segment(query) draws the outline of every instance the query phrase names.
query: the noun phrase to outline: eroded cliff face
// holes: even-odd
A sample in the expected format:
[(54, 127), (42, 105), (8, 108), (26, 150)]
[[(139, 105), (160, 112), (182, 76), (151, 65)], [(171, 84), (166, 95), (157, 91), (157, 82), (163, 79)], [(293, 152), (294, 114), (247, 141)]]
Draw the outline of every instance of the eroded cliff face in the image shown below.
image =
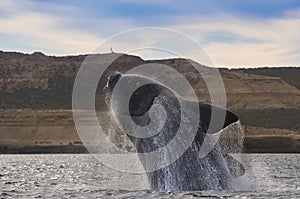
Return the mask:
[[(81, 143), (74, 126), (71, 110), (71, 100), (73, 83), (79, 68), (86, 55), (59, 57), (47, 56), (41, 53), (26, 54), (9, 52), (0, 52), (0, 148), (2, 153), (10, 151), (19, 152), (67, 152), (86, 152)], [(283, 152), (300, 151), (300, 93), (298, 85), (300, 85), (300, 68), (276, 68), (268, 69), (240, 69), (236, 70), (220, 69), (224, 81), (227, 97), (227, 107), (238, 114), (245, 129), (245, 148), (251, 152)], [(145, 61), (138, 57), (123, 55), (110, 65), (100, 81), (97, 96), (97, 109), (100, 114), (105, 114), (107, 108), (104, 104), (103, 96), (101, 90), (105, 83), (107, 76), (114, 71), (124, 72), (138, 65), (145, 63), (158, 63), (170, 66), (178, 71), (186, 77), (194, 88), (200, 100), (210, 102), (209, 94), (204, 81), (196, 72), (190, 63), (183, 59), (173, 59), (150, 61)], [(188, 97), (190, 91), (187, 91), (186, 97)], [(41, 147), (38, 149), (29, 147)]]
[(1, 110), (0, 115), (0, 148), (2, 153), (21, 153), (40, 152), (55, 150), (65, 147), (69, 148), (61, 151), (65, 151), (71, 149), (78, 152), (78, 150), (81, 146), (81, 142), (76, 132), (73, 121), (71, 110), (52, 110), (8, 109), (6, 110)]

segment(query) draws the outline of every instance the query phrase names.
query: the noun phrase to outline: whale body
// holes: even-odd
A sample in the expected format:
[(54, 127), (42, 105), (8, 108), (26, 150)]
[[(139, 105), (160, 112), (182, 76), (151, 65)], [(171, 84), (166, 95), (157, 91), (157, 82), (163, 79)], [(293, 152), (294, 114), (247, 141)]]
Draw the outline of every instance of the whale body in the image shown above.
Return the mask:
[[(111, 107), (114, 119), (121, 123), (122, 129), (134, 145), (138, 153), (139, 158), (147, 173), (149, 183), (152, 189), (167, 190), (227, 190), (234, 189), (234, 183), (235, 179), (243, 175), (245, 171), (242, 165), (227, 153), (219, 143), (214, 143), (208, 154), (204, 157), (199, 156), (202, 146), (208, 133), (208, 128), (211, 121), (211, 113), (213, 109), (216, 113), (224, 114), (224, 122), (211, 130), (210, 134), (216, 133), (239, 120), (233, 112), (204, 102), (185, 100), (174, 91), (168, 87), (154, 80), (138, 75), (124, 75), (120, 73), (114, 73), (108, 79), (107, 84), (104, 90), (106, 101)], [(146, 129), (152, 123), (162, 124), (162, 120), (164, 120), (162, 125), (158, 128), (158, 132), (152, 132), (153, 128)], [(127, 102), (124, 99), (131, 87), (135, 87), (140, 85), (132, 94)], [(136, 129), (141, 129), (149, 133), (149, 136), (136, 136)], [(117, 85), (119, 85), (118, 93), (114, 98), (112, 93)], [(168, 148), (168, 144), (172, 141), (174, 141), (176, 148)], [(195, 107), (198, 108), (199, 115), (195, 114)], [(185, 149), (181, 153), (177, 154), (181, 149)], [(196, 120), (196, 125), (190, 125)], [(183, 132), (178, 137), (178, 131)], [(190, 140), (192, 132), (195, 132)], [(128, 118), (132, 120), (127, 123)]]

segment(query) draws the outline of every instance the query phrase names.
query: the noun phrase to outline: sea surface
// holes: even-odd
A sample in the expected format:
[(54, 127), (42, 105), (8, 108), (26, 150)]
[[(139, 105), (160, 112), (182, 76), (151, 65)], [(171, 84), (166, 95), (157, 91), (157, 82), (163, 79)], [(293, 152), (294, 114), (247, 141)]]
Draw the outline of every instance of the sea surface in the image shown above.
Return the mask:
[(122, 172), (112, 169), (95, 159), (92, 155), (84, 154), (45, 154), (41, 155), (0, 155), (0, 194), (1, 198), (195, 198), (199, 197), (208, 198), (300, 198), (300, 154), (246, 154), (242, 155), (243, 163), (247, 170), (247, 176), (244, 180), (248, 187), (237, 191), (190, 191), (186, 192), (174, 191), (163, 191), (149, 190), (147, 180), (145, 174), (137, 174)]

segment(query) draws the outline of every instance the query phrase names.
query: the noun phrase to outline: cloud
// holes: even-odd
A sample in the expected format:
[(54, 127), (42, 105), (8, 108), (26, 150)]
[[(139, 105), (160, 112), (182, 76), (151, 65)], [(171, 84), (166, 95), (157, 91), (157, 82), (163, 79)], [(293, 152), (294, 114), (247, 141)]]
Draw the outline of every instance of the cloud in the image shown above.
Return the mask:
[(89, 52), (94, 46), (92, 45), (102, 40), (100, 37), (82, 31), (69, 29), (64, 29), (63, 26), (67, 23), (69, 23), (68, 19), (58, 16), (36, 12), (31, 9), (33, 2), (29, 1), (20, 1), (21, 3), (12, 0), (8, 1), (3, 0), (0, 5), (0, 9), (7, 12), (5, 16), (0, 18), (0, 33), (7, 35), (21, 44), (25, 45), (34, 46), (36, 50), (43, 49), (48, 49), (48, 53), (52, 54), (52, 52), (69, 53), (76, 53)]
[(0, 19), (1, 27), (1, 33), (13, 36), (18, 37), (19, 41), (22, 43), (40, 48), (52, 49), (64, 53), (77, 53), (88, 52), (95, 47), (93, 44), (98, 43), (102, 40), (100, 38), (93, 35), (87, 33), (83, 33), (77, 30), (76, 31), (68, 30), (61, 29), (58, 24), (61, 24), (63, 20), (59, 18), (54, 18), (50, 16), (44, 14), (30, 13), (19, 15), (15, 15), (14, 17), (5, 19)]
[(246, 43), (237, 43), (233, 44), (219, 43), (211, 43), (206, 49), (208, 53), (212, 55), (214, 61), (217, 66), (236, 67), (247, 67), (270, 66), (280, 66), (295, 65), (298, 63), (293, 62), (292, 57), (289, 53), (289, 48), (283, 48), (274, 44), (268, 43), (259, 43), (261, 44), (253, 43), (248, 44)]
[[(299, 27), (300, 23), (300, 16), (298, 17), (288, 15), (280, 18), (266, 19), (260, 19), (260, 20), (225, 14), (220, 14), (216, 16), (201, 17), (197, 16), (191, 17), (188, 23), (174, 25), (172, 28), (182, 31), (194, 38), (201, 44), (205, 44), (204, 47), (212, 58), (215, 60), (216, 65), (220, 65), (233, 67), (244, 66), (249, 67), (266, 65), (270, 66), (287, 65), (300, 65), (300, 60), (299, 56), (300, 48), (300, 31)], [(219, 40), (207, 42), (207, 40), (213, 35), (219, 35)], [(222, 34), (232, 38), (222, 41)], [(179, 23), (182, 19), (178, 19)]]
[[(111, 5), (107, 2), (102, 7), (100, 2), (92, 1), (96, 6), (84, 6), (86, 1), (75, 1), (71, 3), (25, 0), (2, 0), (0, 4), (0, 33), (2, 46), (7, 50), (27, 51), (40, 50), (48, 54), (60, 55), (89, 53), (95, 49), (99, 44), (112, 35), (127, 29), (146, 26), (162, 26), (180, 31), (194, 39), (203, 46), (208, 54), (218, 66), (239, 67), (244, 66), (249, 67), (266, 65), (270, 66), (287, 65), (300, 65), (300, 28), (299, 30), (300, 20), (299, 8), (288, 10), (281, 10), (277, 7), (272, 4), (272, 10), (279, 9), (282, 14), (274, 16), (263, 17), (256, 12), (263, 13), (263, 9), (253, 12), (251, 16), (242, 15), (238, 12), (228, 12), (232, 10), (236, 11), (239, 7), (231, 8), (225, 5), (221, 6), (216, 3), (195, 3), (195, 6), (184, 3), (175, 4), (168, 1), (161, 3), (155, 3), (159, 9), (155, 10), (152, 17), (140, 15), (146, 10), (149, 15), (148, 5), (154, 6), (153, 1), (138, 2), (134, 0), (122, 0), (114, 3), (120, 5)], [(115, 51), (121, 52), (134, 46), (138, 43), (153, 45), (159, 41), (160, 36), (145, 32), (141, 35), (138, 35), (134, 38), (126, 38), (112, 44)], [(142, 10), (131, 12), (131, 4)], [(105, 46), (101, 53), (109, 51), (109, 46)], [(197, 52), (191, 49), (191, 57), (195, 56)], [(148, 57), (152, 54), (147, 51), (148, 59), (156, 57)], [(259, 4), (257, 0), (253, 8)], [(165, 12), (160, 9), (166, 8)], [(152, 55), (157, 56), (157, 52)], [(265, 0), (264, 4), (269, 3)], [(30, 46), (30, 48), (23, 47)]]

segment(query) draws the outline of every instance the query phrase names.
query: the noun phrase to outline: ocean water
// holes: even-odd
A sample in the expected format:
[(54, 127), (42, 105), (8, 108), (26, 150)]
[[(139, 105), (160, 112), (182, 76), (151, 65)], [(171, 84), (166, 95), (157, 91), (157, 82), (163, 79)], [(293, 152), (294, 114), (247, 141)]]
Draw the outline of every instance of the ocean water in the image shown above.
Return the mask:
[(186, 192), (172, 191), (162, 191), (150, 190), (145, 174), (135, 174), (117, 171), (103, 164), (92, 156), (87, 154), (44, 154), (42, 155), (0, 155), (0, 194), (1, 198), (195, 198), (199, 197), (208, 198), (300, 198), (300, 154), (246, 154), (242, 155), (243, 163), (247, 170), (247, 178), (244, 183), (248, 185), (247, 188), (236, 191), (190, 191)]

